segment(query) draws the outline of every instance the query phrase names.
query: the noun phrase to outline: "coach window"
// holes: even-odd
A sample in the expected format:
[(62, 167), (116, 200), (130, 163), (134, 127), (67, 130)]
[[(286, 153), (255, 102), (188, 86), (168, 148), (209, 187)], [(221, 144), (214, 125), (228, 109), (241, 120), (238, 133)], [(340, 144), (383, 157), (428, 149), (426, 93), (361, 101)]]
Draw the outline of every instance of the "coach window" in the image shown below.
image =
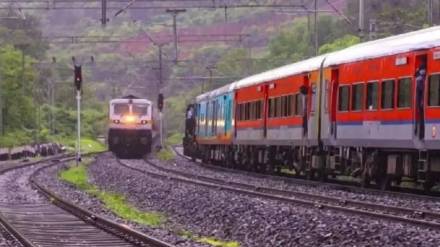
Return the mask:
[(382, 87), (381, 104), (381, 108), (384, 109), (390, 109), (394, 108), (394, 95), (395, 81), (393, 80), (387, 80), (382, 82)]
[(250, 105), (250, 120), (255, 120), (256, 118), (256, 105), (255, 103), (257, 102), (251, 102)]
[(261, 119), (261, 114), (262, 110), (261, 112), (262, 101), (260, 100), (255, 103), (256, 105), (256, 119)]
[(366, 108), (368, 110), (376, 110), (378, 107), (378, 93), (379, 89), (378, 82), (371, 82), (367, 83), (367, 89)]
[(287, 116), (293, 116), (293, 110), (294, 95), (288, 95), (287, 98)]
[(303, 116), (303, 102), (301, 94), (296, 94), (295, 97), (295, 115), (301, 116), (302, 114)]
[(363, 84), (354, 84), (356, 85), (352, 85), (352, 100), (351, 104), (352, 104), (351, 110), (353, 111), (357, 111), (362, 110), (363, 94)]
[(339, 105), (338, 107), (339, 111), (348, 111), (349, 109), (349, 101), (350, 87), (348, 86), (340, 86), (339, 91)]
[(399, 79), (398, 84), (398, 99), (397, 97), (398, 102), (398, 106), (399, 108), (403, 108), (410, 107), (411, 105), (411, 79), (409, 78), (402, 78), (404, 79)]
[(239, 121), (243, 120), (241, 118), (241, 104), (237, 104), (236, 109), (237, 120)]
[(286, 99), (285, 101), (285, 96), (279, 97), (280, 99), (280, 111), (279, 115), (280, 113), (279, 117), (284, 117), (285, 115), (285, 105)]
[(242, 121), (244, 121), (246, 120), (246, 103), (242, 103), (242, 109), (241, 107), (242, 117), (241, 115)]
[(237, 107), (237, 113), (236, 111), (237, 116), (237, 120), (241, 121), (243, 120), (242, 117), (242, 104), (238, 104)]
[(429, 106), (440, 106), (440, 75), (438, 74), (436, 75), (431, 75), (429, 79), (429, 98), (428, 102)]
[(276, 118), (280, 116), (281, 108), (281, 99), (278, 97), (276, 97), (275, 100), (275, 108), (274, 117)]
[(268, 117), (270, 118), (274, 117), (272, 116), (273, 112), (273, 101), (274, 100), (270, 99), (268, 101)]

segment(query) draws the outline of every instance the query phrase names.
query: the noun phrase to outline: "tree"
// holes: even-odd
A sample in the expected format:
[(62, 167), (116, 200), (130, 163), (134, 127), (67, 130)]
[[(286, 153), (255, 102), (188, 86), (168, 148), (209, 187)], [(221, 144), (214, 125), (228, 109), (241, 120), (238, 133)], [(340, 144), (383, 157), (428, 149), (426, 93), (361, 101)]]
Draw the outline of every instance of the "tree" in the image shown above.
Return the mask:
[[(309, 29), (307, 25), (307, 21), (304, 19), (296, 19), (292, 25), (283, 28), (279, 35), (275, 36), (276, 37), (269, 42), (269, 55), (264, 62), (268, 65), (267, 69), (295, 62), (309, 57), (314, 56), (311, 28)], [(319, 38), (318, 43), (321, 44), (332, 42), (342, 36), (351, 33), (350, 29), (344, 21), (343, 23), (340, 19), (333, 16), (321, 16), (318, 21), (318, 28)]]
[(0, 47), (0, 91), (5, 109), (5, 114), (3, 117), (6, 121), (4, 128), (7, 130), (24, 129), (22, 128), (31, 129), (35, 127), (35, 121), (33, 121), (35, 116), (33, 109), (33, 85), (36, 75), (35, 71), (30, 64), (34, 60), (26, 55), (25, 58), (24, 70), (22, 70), (22, 52), (9, 45), (6, 46)]
[(352, 35), (346, 35), (341, 38), (337, 39), (330, 43), (328, 43), (320, 47), (319, 52), (319, 54), (323, 54), (340, 50), (351, 46), (360, 43), (360, 38), (356, 36)]
[[(365, 25), (364, 30), (369, 30), (369, 21), (374, 19), (377, 25), (376, 30), (376, 38), (379, 38), (411, 31), (423, 28), (427, 23), (427, 1), (413, 0), (408, 0), (404, 1), (398, 0), (389, 0), (385, 1), (381, 0), (369, 0), (365, 2)], [(358, 1), (349, 1), (346, 9), (346, 13), (351, 19), (356, 20), (354, 23), (358, 23), (357, 21), (359, 17), (359, 8)], [(434, 6), (434, 10), (438, 15), (438, 6)]]

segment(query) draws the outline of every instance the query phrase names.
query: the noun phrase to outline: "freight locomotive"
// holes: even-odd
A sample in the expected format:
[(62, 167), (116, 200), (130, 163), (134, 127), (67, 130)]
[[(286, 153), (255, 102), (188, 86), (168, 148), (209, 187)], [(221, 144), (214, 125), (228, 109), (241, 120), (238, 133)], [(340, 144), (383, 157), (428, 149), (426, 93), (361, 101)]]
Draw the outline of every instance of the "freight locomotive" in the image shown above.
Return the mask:
[(107, 141), (109, 146), (109, 150), (113, 152), (118, 156), (123, 157), (139, 157), (150, 152), (151, 150), (153, 135), (153, 111), (152, 102), (146, 99), (142, 99), (132, 95), (121, 98), (113, 99), (109, 102), (109, 120), (108, 137)]
[(198, 96), (187, 110), (184, 142), (184, 153), (191, 157), (218, 164), (263, 172), (275, 172), (286, 167), (294, 170), (296, 174), (312, 179), (326, 179), (330, 176), (340, 175), (358, 177), (361, 184), (367, 186), (373, 182), (385, 189), (393, 183), (399, 184), (403, 179), (415, 181), (428, 190), (440, 180), (440, 26), (360, 44), (335, 52), (315, 57), (245, 78)]

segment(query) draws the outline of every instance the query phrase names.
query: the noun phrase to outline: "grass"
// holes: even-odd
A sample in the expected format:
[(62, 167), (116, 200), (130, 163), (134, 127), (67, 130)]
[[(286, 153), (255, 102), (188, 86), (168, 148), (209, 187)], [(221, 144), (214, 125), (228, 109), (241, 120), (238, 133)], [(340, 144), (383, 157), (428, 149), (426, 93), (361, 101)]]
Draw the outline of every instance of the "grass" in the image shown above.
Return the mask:
[[(96, 186), (88, 182), (88, 176), (87, 167), (93, 159), (87, 158), (78, 166), (72, 165), (70, 168), (59, 173), (59, 178), (75, 186), (79, 189), (85, 191), (89, 194), (96, 197), (103, 202), (106, 207), (121, 218), (151, 227), (160, 227), (167, 220), (163, 214), (156, 212), (148, 212), (142, 211), (129, 204), (124, 196), (116, 193), (103, 191)], [(183, 230), (178, 234), (181, 236), (200, 243), (208, 244), (215, 247), (240, 247), (239, 243), (235, 241), (225, 241), (212, 237), (202, 237), (193, 235), (190, 231)]]
[(185, 238), (194, 240), (195, 241), (201, 243), (208, 244), (215, 247), (240, 247), (240, 243), (236, 241), (226, 241), (220, 240), (216, 238), (212, 237), (198, 237), (191, 233), (191, 232), (184, 230), (179, 233), (179, 235)]
[(215, 238), (211, 237), (201, 237), (194, 239), (198, 242), (208, 244), (215, 247), (240, 247), (240, 244), (236, 241), (225, 241), (219, 240)]
[(182, 144), (183, 134), (178, 132), (176, 132), (174, 133), (166, 139), (166, 144), (169, 145), (173, 145)]
[(157, 154), (157, 158), (160, 160), (164, 161), (168, 161), (174, 159), (175, 155), (174, 154), (170, 149), (169, 147), (164, 147), (166, 148), (162, 148)]
[[(98, 152), (104, 151), (108, 149), (106, 147), (103, 143), (96, 140), (92, 138), (86, 137), (82, 137), (81, 140), (81, 150), (83, 153)], [(58, 136), (50, 138), (54, 141), (63, 144), (70, 151), (71, 151), (75, 150), (76, 140), (74, 137), (63, 137)]]
[(107, 208), (120, 217), (137, 223), (152, 227), (157, 227), (161, 225), (165, 222), (165, 218), (162, 214), (155, 212), (147, 212), (141, 211), (128, 203), (126, 199), (123, 195), (111, 192), (102, 191), (97, 186), (93, 185), (88, 182), (87, 163), (90, 163), (90, 160), (86, 160), (78, 166), (72, 166), (68, 169), (63, 171), (59, 174), (60, 179), (74, 185), (81, 190), (85, 191), (89, 194), (96, 197), (102, 201)]

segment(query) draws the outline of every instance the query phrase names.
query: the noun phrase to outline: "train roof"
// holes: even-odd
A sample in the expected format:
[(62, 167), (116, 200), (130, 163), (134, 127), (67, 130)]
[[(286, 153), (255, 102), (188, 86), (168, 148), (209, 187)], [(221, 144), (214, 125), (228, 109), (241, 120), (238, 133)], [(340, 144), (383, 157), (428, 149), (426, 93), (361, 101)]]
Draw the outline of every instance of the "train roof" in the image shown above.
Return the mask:
[(290, 76), (299, 74), (310, 71), (317, 70), (321, 65), (324, 59), (329, 54), (314, 57), (295, 63), (287, 65), (271, 70), (245, 78), (237, 82), (235, 88), (242, 88), (258, 84), (263, 82), (276, 80)]
[(115, 103), (127, 103), (131, 100), (135, 103), (145, 103), (152, 104), (152, 101), (148, 100), (149, 99), (135, 98), (130, 98), (125, 97), (121, 98), (117, 98), (113, 99), (110, 100), (110, 104)]
[(429, 28), (403, 34), (393, 36), (386, 38), (363, 43), (358, 44), (334, 53), (334, 54), (327, 56), (324, 66), (330, 66), (355, 62), (358, 61), (399, 54), (412, 51), (432, 48), (440, 45), (440, 26), (438, 26)]
[(411, 51), (432, 48), (440, 45), (440, 26), (429, 28), (376, 40), (355, 45), (342, 50), (310, 58), (302, 61), (287, 65), (264, 72), (244, 78), (209, 92), (200, 95), (195, 99), (198, 101), (224, 94), (233, 90), (256, 85), (264, 82), (276, 80), (290, 76), (312, 71), (317, 70), (322, 65), (326, 67), (381, 57), (399, 54)]
[(233, 82), (211, 91), (207, 92), (196, 97), (196, 102), (201, 101), (207, 98), (210, 98), (219, 96), (233, 91), (235, 87), (235, 83), (237, 82)]

